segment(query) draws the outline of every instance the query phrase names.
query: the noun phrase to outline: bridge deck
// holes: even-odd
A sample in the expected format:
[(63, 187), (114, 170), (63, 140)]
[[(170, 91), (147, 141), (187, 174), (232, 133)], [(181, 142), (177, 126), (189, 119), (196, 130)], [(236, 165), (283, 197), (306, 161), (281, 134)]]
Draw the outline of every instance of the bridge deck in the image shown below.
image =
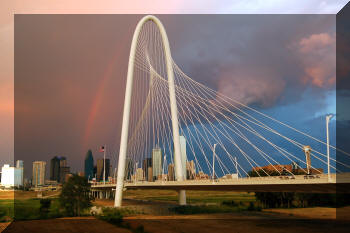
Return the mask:
[[(210, 180), (200, 180), (172, 181), (139, 182), (129, 183), (125, 183), (124, 187), (128, 189), (154, 189), (177, 190), (217, 190), (255, 192), (314, 192), (321, 193), (350, 192), (350, 174), (345, 174), (339, 175), (332, 174), (330, 183), (328, 180), (327, 175), (323, 174), (312, 177), (306, 177), (303, 175), (294, 176), (294, 178), (286, 177), (267, 177), (245, 178), (236, 179), (218, 180), (214, 181)], [(92, 185), (92, 190), (113, 189), (117, 186), (111, 183), (107, 184), (98, 184)]]

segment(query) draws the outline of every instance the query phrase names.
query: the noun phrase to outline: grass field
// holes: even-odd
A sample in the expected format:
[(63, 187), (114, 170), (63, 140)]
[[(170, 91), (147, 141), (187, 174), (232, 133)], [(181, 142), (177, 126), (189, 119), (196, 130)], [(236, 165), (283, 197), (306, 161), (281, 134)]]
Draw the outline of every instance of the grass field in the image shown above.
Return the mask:
[[(224, 201), (230, 201), (232, 200), (236, 202), (254, 202), (256, 201), (254, 193), (236, 192), (210, 191), (186, 191), (187, 203), (190, 204), (218, 204)], [(161, 201), (176, 204), (178, 201), (178, 194), (176, 191), (168, 190), (127, 190), (124, 194), (124, 198), (142, 200)]]
[[(40, 219), (40, 198), (36, 198), (37, 196), (37, 192), (29, 191), (2, 191), (0, 194), (0, 222), (9, 221), (12, 219)], [(43, 192), (43, 197), (51, 197), (51, 204), (48, 218), (49, 217), (61, 216), (59, 209), (59, 203), (57, 198), (58, 192), (54, 192), (48, 191), (50, 192)]]

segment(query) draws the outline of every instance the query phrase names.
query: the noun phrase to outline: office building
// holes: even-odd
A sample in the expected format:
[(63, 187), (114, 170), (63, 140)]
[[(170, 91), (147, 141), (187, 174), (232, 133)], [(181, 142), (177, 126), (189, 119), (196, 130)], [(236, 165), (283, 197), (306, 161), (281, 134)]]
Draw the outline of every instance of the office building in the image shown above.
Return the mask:
[(309, 168), (311, 167), (302, 168), (298, 165), (295, 165), (293, 162), (292, 164), (288, 164), (284, 165), (280, 164), (268, 165), (260, 167), (257, 167), (253, 168), (253, 171), (256, 171), (263, 170), (268, 173), (270, 174), (272, 173), (286, 175), (294, 174), (297, 175), (316, 174), (321, 174), (323, 173), (323, 169), (321, 168)]
[[(104, 173), (105, 172), (105, 179), (107, 182), (109, 175), (110, 177), (110, 159), (105, 159), (105, 162), (104, 161), (104, 159), (98, 159), (96, 164), (97, 168), (96, 175), (97, 181), (103, 181)], [(104, 172), (104, 165), (105, 163), (106, 169)]]
[(16, 187), (23, 186), (23, 168), (12, 167), (11, 168), (9, 164), (4, 164), (4, 165), (1, 170), (2, 175), (1, 176), (1, 186), (3, 186), (6, 188)]
[(16, 168), (23, 168), (24, 167), (24, 163), (23, 160), (17, 160), (16, 163)]
[(168, 181), (175, 181), (175, 169), (174, 164), (170, 163), (168, 166)]
[(186, 178), (191, 180), (194, 179), (195, 179), (196, 174), (196, 170), (194, 161), (192, 159), (191, 161), (187, 161), (186, 164)]
[(32, 185), (36, 187), (39, 186), (41, 186), (45, 184), (45, 174), (46, 162), (44, 161), (34, 161), (33, 164), (33, 172), (32, 181)]
[(148, 180), (149, 175), (148, 172), (148, 168), (151, 167), (152, 167), (152, 158), (145, 158), (143, 161), (143, 166), (142, 166), (144, 173), (143, 175), (146, 180)]
[(162, 174), (162, 152), (161, 150), (158, 146), (152, 150), (152, 167), (153, 179), (155, 180), (159, 177), (157, 176)]
[(60, 182), (58, 183), (63, 183), (65, 179), (65, 176), (62, 177), (60, 176), (62, 172), (61, 170), (63, 167), (67, 167), (67, 162), (66, 157), (60, 156), (56, 156), (50, 160), (50, 180)]
[(198, 180), (205, 180), (209, 179), (209, 175), (203, 172), (204, 171), (200, 171), (196, 174), (195, 179)]
[(15, 181), (18, 178), (20, 179), (19, 185), (22, 186), (24, 185), (24, 164), (23, 160), (17, 160), (16, 163), (16, 169), (19, 171), (15, 172), (16, 175), (17, 173), (19, 177), (16, 177), (15, 176)]
[(60, 159), (56, 156), (50, 160), (50, 180), (59, 182), (59, 169), (60, 165), (59, 161)]
[(136, 171), (136, 180), (139, 181), (143, 181), (144, 179), (144, 173), (142, 168), (137, 168)]
[(67, 179), (66, 180), (67, 174), (70, 174), (70, 167), (64, 166), (66, 167), (60, 167), (60, 172), (59, 179), (60, 177), (59, 183), (63, 184), (64, 183), (65, 183)]
[(134, 172), (134, 165), (133, 161), (129, 158), (126, 158), (125, 174), (125, 179), (129, 181), (132, 179), (132, 176)]
[(84, 173), (86, 178), (90, 180), (93, 178), (94, 174), (94, 164), (93, 155), (91, 150), (88, 150), (88, 151), (85, 158), (84, 169)]
[(148, 167), (148, 174), (147, 181), (150, 182), (154, 181), (153, 176), (153, 171), (152, 167)]

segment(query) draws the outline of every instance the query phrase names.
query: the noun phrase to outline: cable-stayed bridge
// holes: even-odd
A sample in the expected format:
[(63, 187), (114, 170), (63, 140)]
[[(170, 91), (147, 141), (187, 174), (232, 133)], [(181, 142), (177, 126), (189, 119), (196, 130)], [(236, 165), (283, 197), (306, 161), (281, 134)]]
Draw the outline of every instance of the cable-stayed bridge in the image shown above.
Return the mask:
[[(186, 75), (172, 59), (170, 47), (165, 28), (155, 16), (145, 16), (138, 24), (135, 30), (131, 45), (128, 68), (117, 176), (116, 182), (102, 184), (96, 183), (92, 185), (93, 192), (115, 188), (115, 206), (121, 206), (123, 188), (175, 189), (179, 191), (179, 204), (186, 204), (185, 190), (195, 189), (202, 190), (274, 191), (335, 192), (335, 183), (348, 183), (346, 171), (350, 168), (349, 164), (350, 154), (329, 144), (328, 124), (331, 117), (327, 117), (325, 129), (326, 141), (319, 139), (288, 124), (278, 120), (243, 103), (222, 94), (198, 82)], [(337, 160), (335, 154), (342, 154), (345, 159)]]

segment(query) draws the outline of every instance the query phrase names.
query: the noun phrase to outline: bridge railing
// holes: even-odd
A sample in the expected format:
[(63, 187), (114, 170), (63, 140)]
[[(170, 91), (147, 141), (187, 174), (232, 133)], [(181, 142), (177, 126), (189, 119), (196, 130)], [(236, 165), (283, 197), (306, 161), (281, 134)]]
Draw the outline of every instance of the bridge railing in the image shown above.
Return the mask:
[[(328, 178), (327, 174), (321, 174), (317, 175), (306, 175), (284, 176), (257, 177), (234, 178), (232, 179), (214, 179), (216, 180), (208, 179), (193, 180), (177, 181), (165, 181), (157, 180), (152, 182), (146, 181), (127, 181), (123, 184), (126, 186), (157, 186), (170, 185), (168, 186), (175, 185), (194, 185), (225, 184), (229, 185), (242, 184), (267, 184), (272, 183), (281, 184), (310, 183), (323, 183), (328, 182)], [(117, 183), (109, 182), (104, 183), (99, 182), (95, 182), (97, 183), (92, 183), (92, 187), (108, 187), (115, 186)], [(331, 174), (332, 182), (336, 182), (336, 174)], [(346, 176), (350, 178), (350, 175)]]

